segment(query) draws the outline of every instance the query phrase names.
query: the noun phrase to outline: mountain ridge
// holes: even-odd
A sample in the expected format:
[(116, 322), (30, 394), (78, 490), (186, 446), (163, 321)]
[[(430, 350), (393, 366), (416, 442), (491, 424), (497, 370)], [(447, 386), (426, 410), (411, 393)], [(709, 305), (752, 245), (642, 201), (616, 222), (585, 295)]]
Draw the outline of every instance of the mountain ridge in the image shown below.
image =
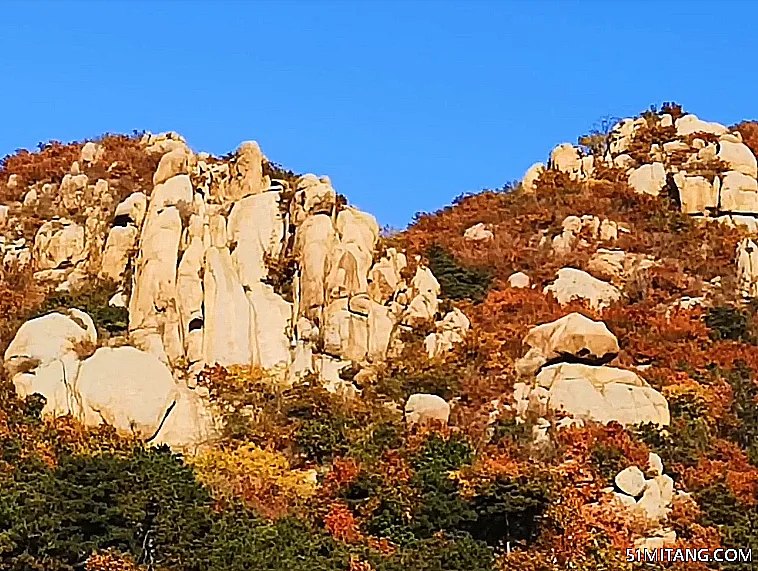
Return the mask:
[[(728, 127), (701, 121), (673, 103), (554, 148), (547, 163), (533, 166), (520, 183), (464, 196), (435, 213), (422, 213), (402, 232), (382, 236), (374, 218), (349, 206), (325, 176), (297, 175), (267, 160), (253, 141), (222, 158), (191, 152), (179, 134), (106, 135), (103, 139), (8, 156), (0, 165), (3, 241), (2, 302), (5, 375), (0, 437), (21, 452), (2, 461), (10, 492), (0, 495), (0, 507), (7, 510), (21, 493), (49, 502), (91, 467), (116, 482), (109, 463), (168, 474), (149, 488), (165, 498), (157, 548), (167, 569), (299, 568), (297, 560), (335, 570), (446, 569), (635, 569), (623, 550), (633, 547), (749, 547), (758, 489), (757, 415), (755, 293), (758, 289), (757, 123)], [(5, 529), (13, 547), (0, 560), (9, 569), (51, 556), (61, 570), (86, 561), (89, 569), (127, 568), (140, 554), (135, 533), (148, 497), (102, 500), (119, 518), (107, 519), (87, 542), (33, 544), (22, 529), (33, 508), (25, 502)], [(168, 520), (189, 506), (171, 495), (174, 483), (199, 500), (180, 528)], [(243, 549), (222, 531), (230, 516), (250, 523)], [(211, 527), (209, 547), (194, 548), (201, 520)], [(186, 455), (183, 460), (150, 445), (162, 443)], [(273, 560), (292, 536), (295, 551)]]

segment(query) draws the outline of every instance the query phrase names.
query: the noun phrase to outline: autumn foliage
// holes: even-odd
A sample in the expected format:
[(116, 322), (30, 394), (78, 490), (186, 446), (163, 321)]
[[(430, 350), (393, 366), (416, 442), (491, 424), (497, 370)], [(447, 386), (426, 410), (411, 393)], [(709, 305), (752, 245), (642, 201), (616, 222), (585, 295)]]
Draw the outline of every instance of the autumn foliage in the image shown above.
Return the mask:
[[(671, 197), (635, 194), (621, 169), (598, 165), (592, 181), (577, 181), (557, 171), (546, 171), (531, 194), (515, 184), (464, 196), (437, 212), (419, 214), (407, 230), (384, 240), (381, 247), (403, 247), (413, 265), (417, 255), (432, 267), (442, 286), (442, 310), (458, 306), (473, 323), (466, 341), (431, 361), (424, 353), (424, 329), (402, 332), (403, 349), (385, 364), (376, 364), (359, 380), (361, 395), (352, 399), (326, 391), (313, 376), (293, 384), (255, 367), (209, 365), (197, 381), (220, 419), (221, 441), (193, 458), (152, 457), (106, 428), (86, 429), (70, 418), (40, 419), (41, 402), (14, 398), (10, 379), (3, 379), (0, 409), (0, 489), (11, 481), (19, 490), (29, 490), (19, 471), (33, 469), (46, 478), (48, 497), (69, 489), (62, 483), (86, 481), (91, 469), (118, 477), (112, 466), (127, 466), (123, 482), (148, 465), (177, 476), (182, 488), (168, 490), (174, 515), (193, 536), (179, 547), (159, 546), (175, 562), (198, 557), (197, 569), (323, 569), (327, 571), (481, 570), (632, 570), (622, 551), (663, 526), (675, 530), (680, 546), (744, 546), (756, 541), (754, 522), (758, 520), (758, 306), (736, 297), (734, 253), (744, 231), (683, 216)], [(610, 365), (633, 370), (667, 398), (672, 418), (668, 428), (593, 424), (555, 429), (560, 413), (551, 416), (547, 442), (534, 442), (534, 418), (517, 419), (511, 408), (517, 360), (526, 353), (522, 340), (531, 328), (575, 312), (603, 321), (620, 342), (620, 353)], [(577, 300), (564, 306), (543, 291), (563, 266), (588, 270), (590, 259), (600, 246), (653, 257), (656, 266), (620, 284), (623, 300), (600, 312)], [(645, 469), (651, 452), (660, 455), (677, 491), (667, 521), (655, 525), (622, 506), (609, 491), (618, 472), (631, 465)], [(136, 190), (149, 189), (158, 159), (145, 153), (135, 136), (103, 136), (104, 160), (80, 167), (92, 180), (105, 178), (118, 200)], [(20, 201), (19, 191), (7, 188), (8, 175), (16, 174), (25, 184), (59, 183), (79, 156), (82, 143), (52, 143), (35, 152), (19, 151), (0, 163), (0, 199)], [(0, 338), (5, 344), (22, 319), (55, 300), (25, 285), (32, 278), (23, 272), (7, 272), (0, 284)], [(105, 549), (111, 528), (94, 531), (93, 550), (82, 556), (68, 544), (56, 570), (84, 563), (88, 571), (132, 571), (140, 549), (124, 541), (122, 553)], [(567, 215), (610, 220), (625, 229), (610, 246), (585, 232), (568, 252), (556, 253), (551, 245)], [(434, 393), (452, 403), (451, 424), (408, 427), (401, 408), (410, 393)], [(641, 156), (653, 144), (673, 137), (672, 128), (659, 127), (647, 111), (648, 121), (629, 153)], [(481, 222), (494, 232), (491, 242), (466, 241), (465, 230)], [(758, 152), (758, 123), (748, 122), (736, 126), (747, 145)], [(94, 488), (117, 517), (136, 517), (130, 505), (110, 505), (113, 493)], [(533, 287), (510, 288), (507, 277), (518, 270), (529, 274)], [(27, 564), (3, 555), (4, 527), (0, 520), (0, 570)], [(293, 180), (295, 175), (272, 163), (266, 165), (266, 173)], [(677, 304), (684, 298), (706, 298), (708, 304), (682, 308)], [(671, 103), (663, 108), (677, 119), (684, 111)], [(30, 555), (38, 569), (43, 556)], [(18, 495), (7, 506), (23, 504)], [(29, 546), (13, 544), (19, 554)]]

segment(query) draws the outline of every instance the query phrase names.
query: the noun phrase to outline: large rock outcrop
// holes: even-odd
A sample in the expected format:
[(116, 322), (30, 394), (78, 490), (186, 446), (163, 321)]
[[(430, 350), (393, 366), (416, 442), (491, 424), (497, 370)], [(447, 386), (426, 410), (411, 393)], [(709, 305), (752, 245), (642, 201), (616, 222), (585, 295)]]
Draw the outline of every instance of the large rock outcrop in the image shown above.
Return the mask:
[(546, 403), (549, 409), (565, 412), (575, 418), (590, 420), (604, 423), (615, 421), (623, 425), (631, 425), (650, 422), (660, 425), (668, 425), (670, 421), (668, 405), (664, 397), (633, 372), (616, 368), (564, 363), (545, 367), (536, 378), (537, 386), (547, 390)]
[[(97, 334), (91, 318), (83, 312), (72, 308), (67, 315), (52, 313), (26, 322), (19, 330), (6, 351), (4, 361), (6, 369), (12, 377), (17, 392), (22, 398), (36, 393), (46, 398), (43, 414), (56, 416), (71, 415), (90, 427), (107, 423), (123, 434), (147, 440), (158, 438), (162, 442), (179, 448), (192, 450), (208, 442), (214, 435), (215, 429), (206, 404), (196, 393), (184, 394), (190, 389), (175, 380), (170, 369), (153, 355), (130, 346), (94, 348), (97, 341)], [(182, 431), (165, 432), (163, 428), (182, 425)]]
[(530, 411), (543, 418), (549, 412), (568, 415), (570, 423), (590, 421), (604, 423), (615, 421), (625, 426), (651, 422), (660, 425), (669, 425), (670, 417), (666, 399), (633, 371), (607, 366), (619, 351), (618, 341), (602, 322), (593, 321), (577, 313), (572, 313), (555, 321), (533, 327), (524, 339), (524, 344), (529, 347), (525, 355), (515, 363), (520, 380), (513, 388), (517, 414), (524, 416)]
[(619, 346), (616, 338), (603, 323), (594, 321), (578, 313), (572, 313), (552, 322), (536, 326), (529, 331), (523, 342), (529, 349), (524, 357), (517, 362), (516, 367), (520, 374), (533, 374), (546, 363), (568, 360), (599, 364), (610, 360), (618, 354)]
[[(206, 366), (259, 366), (283, 384), (316, 373), (329, 390), (356, 392), (350, 381), (339, 377), (345, 368), (371, 366), (384, 360), (392, 347), (400, 344), (399, 329), (433, 325), (427, 340), (427, 355), (438, 358), (464, 340), (471, 323), (459, 309), (439, 315), (439, 285), (429, 269), (417, 260), (412, 275), (405, 255), (392, 248), (378, 254), (380, 228), (373, 216), (345, 204), (326, 177), (309, 174), (272, 180), (264, 173), (266, 160), (256, 142), (243, 143), (227, 160), (194, 153), (175, 132), (142, 137), (143, 151), (157, 163), (149, 188), (138, 189), (116, 204), (104, 179), (93, 185), (80, 168), (101, 160), (104, 150), (96, 144), (86, 145), (57, 190), (54, 184), (31, 188), (28, 209), (58, 193), (57, 205), (84, 224), (58, 216), (41, 224), (29, 256), (37, 271), (36, 278), (70, 291), (96, 276), (118, 286), (111, 303), (128, 309), (128, 337), (98, 349), (94, 325), (88, 317), (54, 314), (28, 322), (20, 329), (5, 358), (19, 394), (42, 393), (47, 399), (45, 414), (72, 414), (90, 426), (103, 422), (144, 439), (180, 447), (194, 446), (213, 435), (211, 412), (195, 388), (198, 373)], [(14, 248), (3, 249), (14, 264), (24, 256)]]

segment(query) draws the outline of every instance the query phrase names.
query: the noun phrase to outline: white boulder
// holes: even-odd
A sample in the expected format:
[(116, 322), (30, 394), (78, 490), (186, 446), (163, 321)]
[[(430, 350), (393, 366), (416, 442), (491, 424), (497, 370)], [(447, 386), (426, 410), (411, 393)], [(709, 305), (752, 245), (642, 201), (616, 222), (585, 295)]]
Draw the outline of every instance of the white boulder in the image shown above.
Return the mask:
[(586, 300), (593, 309), (602, 309), (621, 299), (621, 292), (611, 284), (602, 281), (581, 270), (573, 268), (563, 268), (558, 271), (557, 279), (551, 284), (544, 288), (545, 293), (551, 293), (561, 305), (565, 305), (574, 300)]
[(450, 406), (446, 401), (437, 395), (427, 394), (414, 394), (409, 397), (405, 405), (405, 419), (408, 424), (413, 424), (422, 423), (432, 420), (442, 421), (444, 423), (448, 423), (450, 412)]

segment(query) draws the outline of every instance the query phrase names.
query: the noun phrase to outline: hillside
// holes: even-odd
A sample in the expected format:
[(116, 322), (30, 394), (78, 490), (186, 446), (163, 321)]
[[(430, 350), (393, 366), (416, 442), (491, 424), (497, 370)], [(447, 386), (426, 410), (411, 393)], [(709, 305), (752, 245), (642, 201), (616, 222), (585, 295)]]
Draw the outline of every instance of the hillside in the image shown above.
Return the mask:
[[(382, 571), (642, 569), (625, 558), (630, 547), (751, 547), (758, 521), (758, 304), (758, 165), (758, 123), (726, 126), (701, 120), (672, 103), (579, 137), (577, 145), (561, 143), (518, 184), (465, 196), (435, 213), (419, 214), (407, 230), (387, 236), (372, 216), (353, 208), (326, 176), (296, 174), (269, 160), (254, 141), (221, 158), (192, 150), (178, 133), (109, 135), (83, 143), (50, 143), (8, 156), (0, 164), (0, 339), (4, 361), (0, 401), (0, 570), (232, 570), (236, 569)], [(709, 569), (715, 563), (668, 563), (670, 569)]]

